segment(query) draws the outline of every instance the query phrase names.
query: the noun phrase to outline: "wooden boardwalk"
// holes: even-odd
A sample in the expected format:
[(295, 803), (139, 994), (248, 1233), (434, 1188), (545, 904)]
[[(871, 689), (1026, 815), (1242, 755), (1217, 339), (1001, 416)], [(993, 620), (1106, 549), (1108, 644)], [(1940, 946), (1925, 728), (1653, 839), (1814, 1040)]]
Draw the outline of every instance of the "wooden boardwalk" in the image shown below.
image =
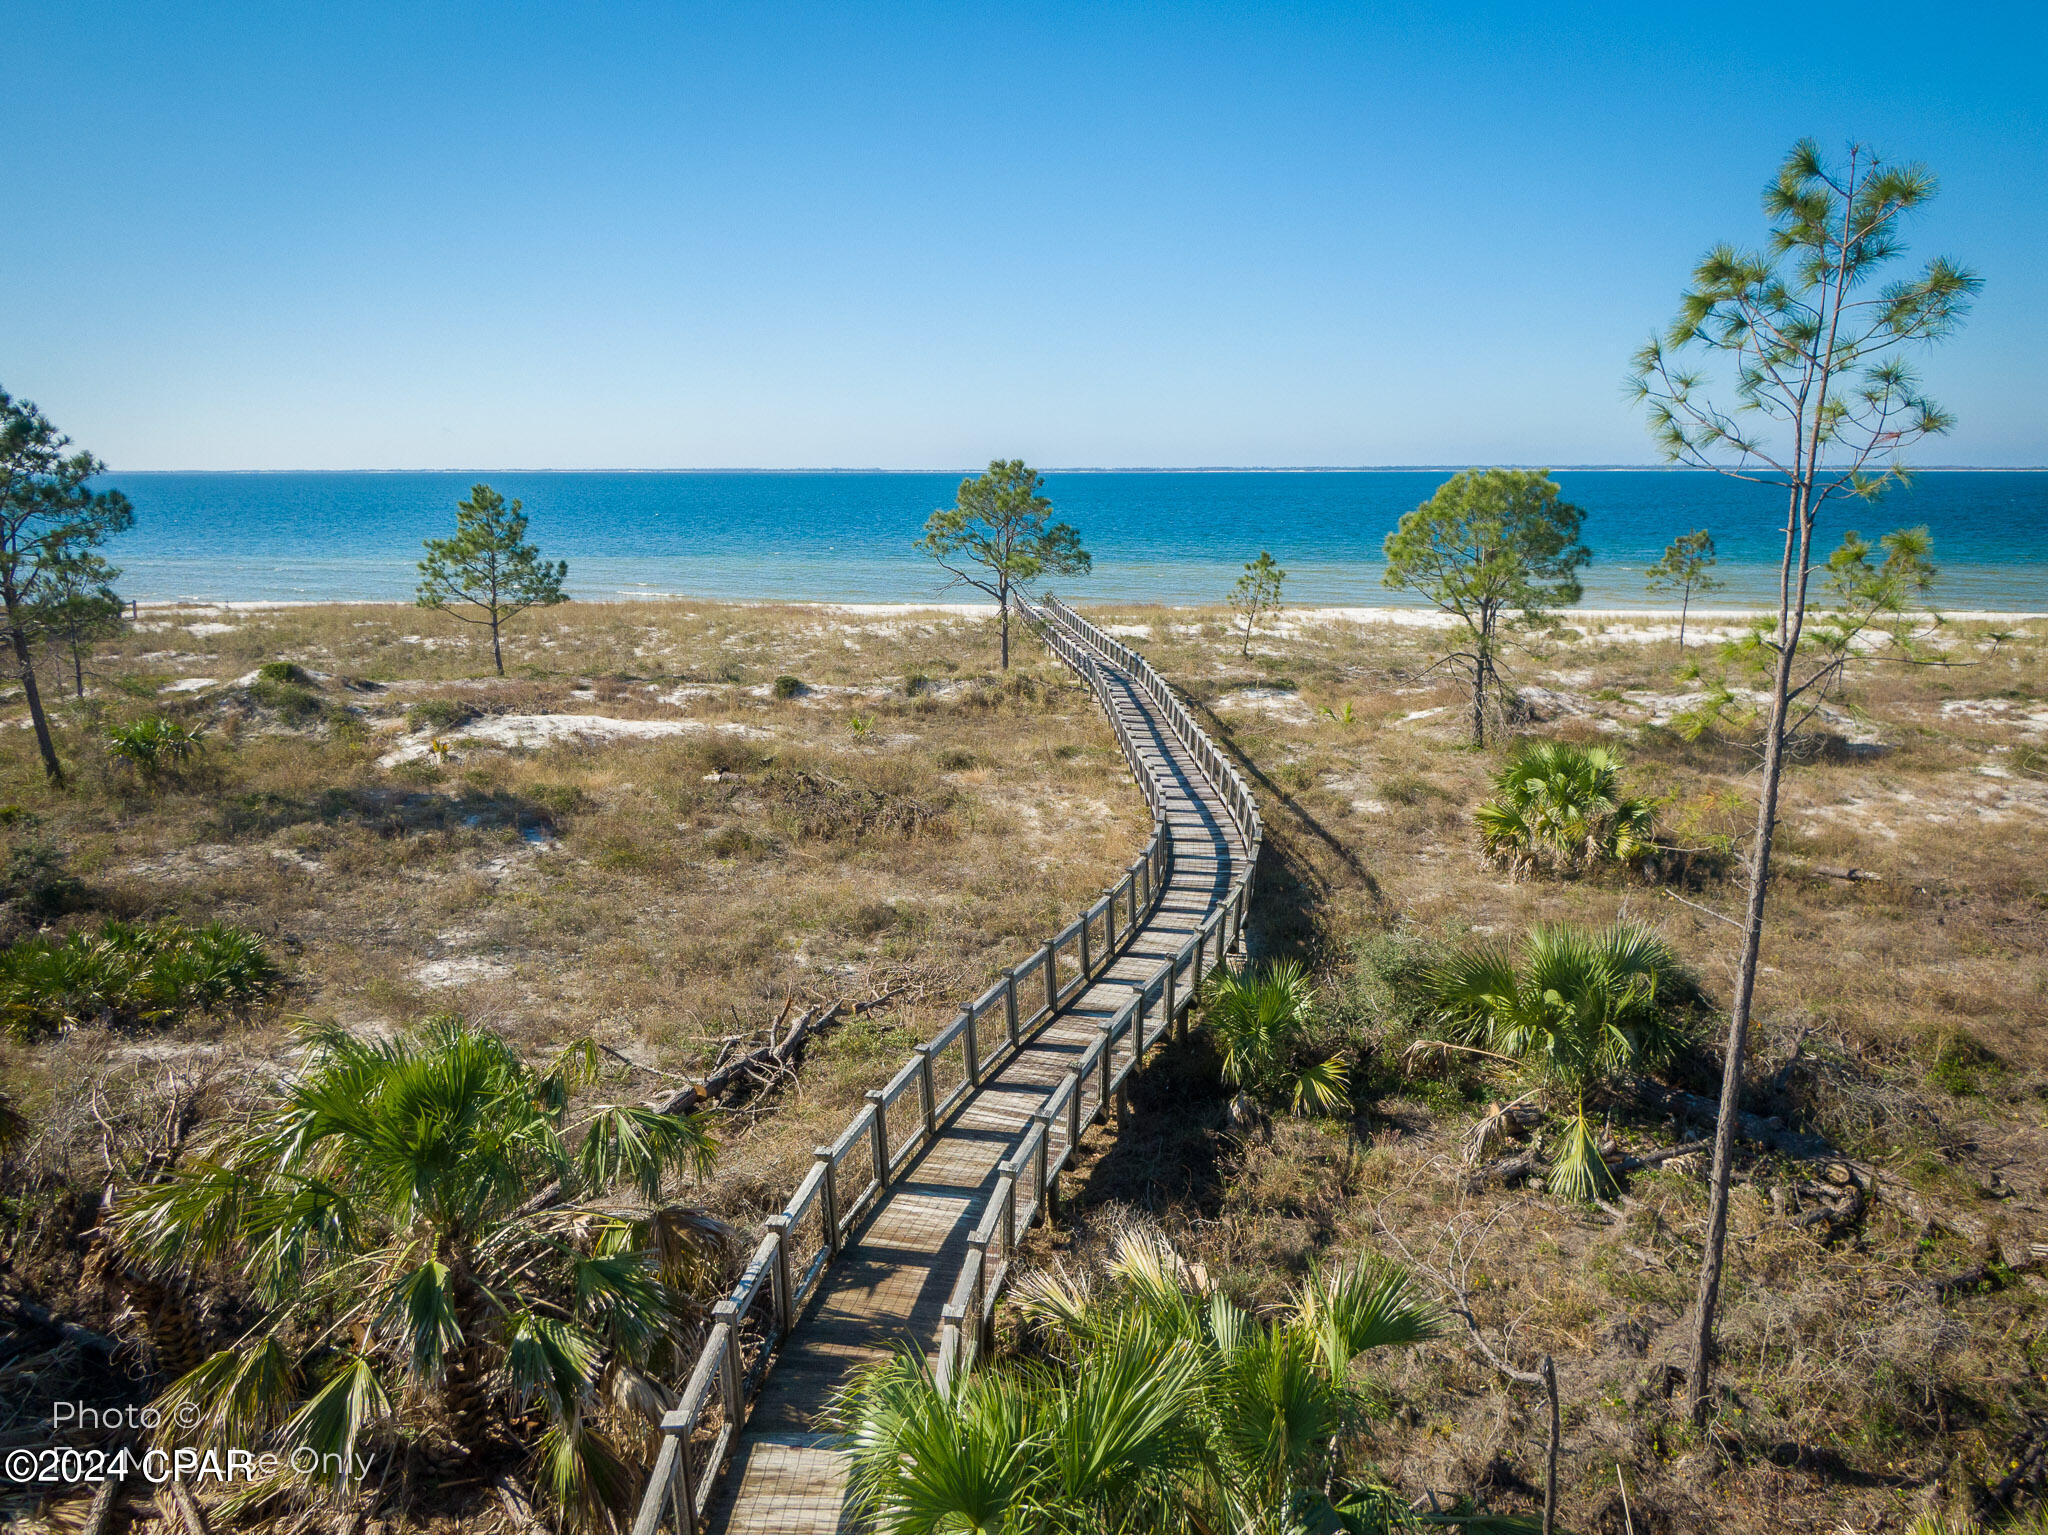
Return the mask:
[[(980, 1227), (974, 1263), (985, 1263), (993, 1202), (1008, 1198), (1011, 1227), (1028, 1217), (1017, 1213), (1019, 1148), (1036, 1154), (1043, 1182), (1044, 1153), (1025, 1144), (1056, 1094), (1062, 1123), (1082, 1127), (1113, 1110), (1111, 1062), (1135, 1068), (1146, 1044), (1162, 1036), (1178, 1009), (1168, 973), (1186, 962), (1198, 932), (1222, 933), (1217, 917), (1253, 851), (1224, 790), (1203, 767), (1206, 740), (1184, 741), (1134, 669), (1115, 657), (1130, 654), (1068, 617), (1063, 641), (1078, 669), (1099, 666), (1098, 696), (1120, 723), (1119, 734), (1159, 792), (1149, 794), (1170, 844), (1168, 872), (1149, 908), (1121, 933), (1115, 958), (1020, 1039), (1009, 1059), (964, 1084), (955, 1107), (930, 1114), (922, 1147), (905, 1159), (817, 1277), (751, 1407), (733, 1427), (730, 1465), (708, 1500), (702, 1527), (716, 1532), (794, 1535), (850, 1529), (846, 1460), (822, 1416), (852, 1372), (906, 1345), (933, 1352)], [(1177, 1005), (1186, 1008), (1205, 955), (1198, 942)], [(1127, 1057), (1116, 1049), (1118, 1020), (1130, 1018), (1134, 997), (1139, 1001)], [(1033, 1214), (1051, 1201), (1033, 1196)]]

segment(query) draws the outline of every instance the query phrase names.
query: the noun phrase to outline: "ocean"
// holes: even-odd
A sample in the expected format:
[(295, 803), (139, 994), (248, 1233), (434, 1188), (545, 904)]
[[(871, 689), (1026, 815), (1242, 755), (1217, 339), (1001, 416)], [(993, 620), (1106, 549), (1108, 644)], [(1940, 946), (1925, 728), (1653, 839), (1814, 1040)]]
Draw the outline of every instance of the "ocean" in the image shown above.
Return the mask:
[[(660, 596), (884, 602), (972, 599), (912, 548), (929, 511), (952, 500), (959, 474), (859, 472), (477, 472), (127, 472), (106, 477), (135, 503), (137, 524), (104, 552), (125, 571), (119, 590), (144, 600), (410, 600), (422, 539), (452, 532), (456, 504), (478, 480), (522, 500), (543, 553), (569, 561), (569, 591), (584, 601)], [(1218, 602), (1247, 561), (1266, 549), (1285, 567), (1287, 601), (1315, 605), (1402, 605), (1414, 599), (1381, 586), (1381, 541), (1402, 514), (1428, 497), (1448, 470), (1048, 472), (1045, 491), (1094, 556), (1093, 574), (1054, 585), (1073, 600)], [(1710, 606), (1755, 606), (1773, 600), (1783, 504), (1778, 492), (1704, 472), (1567, 469), (1556, 474), (1567, 499), (1584, 508), (1593, 561), (1583, 575), (1589, 607), (1664, 606), (1645, 592), (1642, 573), (1674, 535), (1702, 526), (1714, 534), (1727, 587), (1704, 600)], [(1823, 515), (1824, 549), (1852, 527), (1870, 538), (1895, 527), (1927, 525), (1941, 573), (1933, 601), (1944, 608), (2048, 611), (2048, 472), (1929, 471), (1876, 504), (1830, 502)]]

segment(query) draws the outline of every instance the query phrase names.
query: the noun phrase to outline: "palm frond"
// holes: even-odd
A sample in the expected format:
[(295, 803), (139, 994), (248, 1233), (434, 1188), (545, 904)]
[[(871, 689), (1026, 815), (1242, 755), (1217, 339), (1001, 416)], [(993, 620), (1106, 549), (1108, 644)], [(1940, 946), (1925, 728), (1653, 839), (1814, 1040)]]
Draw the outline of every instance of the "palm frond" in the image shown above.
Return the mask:
[(1297, 1294), (1296, 1311), (1300, 1326), (1315, 1340), (1330, 1375), (1341, 1380), (1354, 1360), (1368, 1351), (1423, 1342), (1438, 1335), (1443, 1325), (1440, 1311), (1419, 1290), (1410, 1275), (1395, 1266), (1362, 1257), (1338, 1266), (1316, 1268)]

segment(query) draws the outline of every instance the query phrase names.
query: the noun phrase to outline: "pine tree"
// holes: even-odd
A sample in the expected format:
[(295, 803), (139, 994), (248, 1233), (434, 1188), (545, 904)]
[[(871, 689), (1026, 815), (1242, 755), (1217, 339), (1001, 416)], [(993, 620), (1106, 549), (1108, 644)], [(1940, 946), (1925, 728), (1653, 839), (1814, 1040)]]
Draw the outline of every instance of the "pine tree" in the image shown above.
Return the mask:
[(47, 779), (61, 785), (63, 776), (35, 675), (32, 647), (40, 628), (41, 605), (59, 566), (81, 559), (107, 538), (133, 525), (133, 509), (121, 492), (91, 490), (90, 483), (106, 466), (86, 451), (70, 452), (71, 439), (59, 432), (32, 402), (13, 399), (0, 389), (0, 608), (4, 608), (4, 637), (16, 663)]
[(1708, 530), (1700, 529), (1679, 536), (1669, 544), (1661, 557), (1647, 572), (1646, 586), (1652, 593), (1676, 591), (1681, 593), (1681, 621), (1678, 647), (1683, 651), (1690, 600), (1694, 595), (1722, 588), (1726, 583), (1711, 575), (1711, 569), (1718, 563), (1712, 538)]
[(528, 523), (519, 500), (508, 504), (488, 484), (473, 485), (470, 499), (458, 504), (457, 530), (453, 538), (425, 541), (427, 557), (418, 564), (422, 579), (416, 599), (419, 606), (444, 611), (459, 620), (489, 626), (495, 671), (503, 677), (501, 626), (530, 607), (555, 605), (569, 600), (561, 588), (568, 569), (566, 561), (548, 563), (525, 537)]

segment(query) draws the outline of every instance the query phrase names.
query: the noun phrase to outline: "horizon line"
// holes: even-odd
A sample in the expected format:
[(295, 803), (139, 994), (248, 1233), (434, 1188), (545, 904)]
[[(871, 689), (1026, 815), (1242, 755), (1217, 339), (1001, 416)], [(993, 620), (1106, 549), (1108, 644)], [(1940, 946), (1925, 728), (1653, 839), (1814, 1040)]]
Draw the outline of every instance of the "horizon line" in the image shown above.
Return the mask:
[[(107, 468), (105, 475), (139, 474), (660, 474), (948, 475), (975, 471), (957, 467), (887, 468), (876, 466), (811, 466), (789, 467), (743, 466), (587, 466), (432, 466), (323, 468)], [(1718, 474), (1725, 471), (1696, 465), (1625, 463), (1544, 464), (1531, 462), (1482, 464), (1464, 463), (1280, 465), (1069, 465), (1040, 467), (1039, 474), (1414, 473), (1455, 473), (1474, 468), (1541, 469), (1554, 473), (1633, 472)], [(1912, 467), (1911, 473), (2048, 473), (2048, 463), (2036, 464), (1931, 464)]]

